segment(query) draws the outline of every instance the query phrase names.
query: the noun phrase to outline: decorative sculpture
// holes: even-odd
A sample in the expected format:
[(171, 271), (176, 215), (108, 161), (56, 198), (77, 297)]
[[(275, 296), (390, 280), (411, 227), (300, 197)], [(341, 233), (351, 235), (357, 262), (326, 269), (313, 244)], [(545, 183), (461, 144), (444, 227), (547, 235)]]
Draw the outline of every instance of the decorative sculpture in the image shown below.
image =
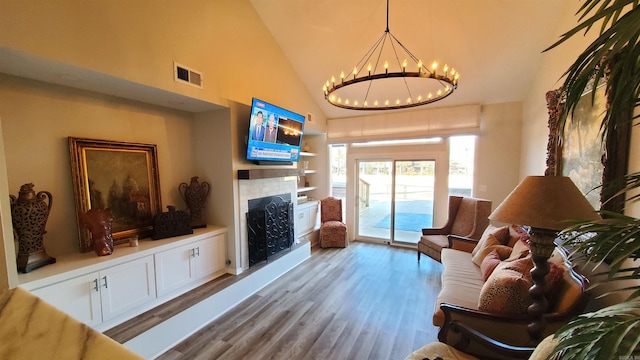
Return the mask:
[(179, 191), (187, 206), (191, 217), (191, 228), (203, 228), (207, 226), (202, 219), (202, 209), (204, 206), (204, 201), (210, 190), (210, 185), (206, 182), (199, 183), (197, 175), (191, 178), (191, 182), (188, 186), (185, 182), (179, 185)]
[(49, 264), (55, 263), (56, 259), (48, 255), (45, 250), (43, 243), (43, 235), (46, 233), (45, 228), (52, 205), (52, 196), (50, 192), (45, 191), (41, 191), (36, 194), (33, 189), (35, 184), (29, 183), (21, 186), (18, 197), (10, 195), (12, 220), (14, 229), (14, 233), (18, 240), (18, 255), (17, 262), (19, 271), (26, 273), (36, 268)]
[(81, 226), (87, 229), (91, 233), (92, 247), (98, 256), (104, 256), (111, 255), (113, 252), (114, 244), (112, 234), (112, 224), (114, 219), (110, 209), (103, 209), (97, 208), (95, 209), (91, 209), (81, 216)]
[(152, 239), (154, 240), (183, 235), (192, 234), (193, 232), (191, 225), (191, 217), (184, 211), (176, 211), (174, 206), (168, 205), (168, 212), (163, 212), (154, 216), (154, 221)]

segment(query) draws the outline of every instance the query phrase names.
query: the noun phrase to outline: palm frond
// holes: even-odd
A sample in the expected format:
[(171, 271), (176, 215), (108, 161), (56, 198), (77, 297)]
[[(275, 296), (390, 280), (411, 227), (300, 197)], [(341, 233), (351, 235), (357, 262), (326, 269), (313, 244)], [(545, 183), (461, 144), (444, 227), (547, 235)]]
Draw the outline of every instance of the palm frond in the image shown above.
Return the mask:
[(552, 354), (562, 354), (561, 358), (570, 360), (575, 359), (589, 359), (602, 360), (623, 357), (627, 357), (632, 354), (640, 342), (640, 334), (637, 330), (640, 326), (640, 301), (628, 301), (620, 304), (613, 305), (591, 313), (584, 314), (579, 316), (557, 331), (555, 337), (560, 339)]

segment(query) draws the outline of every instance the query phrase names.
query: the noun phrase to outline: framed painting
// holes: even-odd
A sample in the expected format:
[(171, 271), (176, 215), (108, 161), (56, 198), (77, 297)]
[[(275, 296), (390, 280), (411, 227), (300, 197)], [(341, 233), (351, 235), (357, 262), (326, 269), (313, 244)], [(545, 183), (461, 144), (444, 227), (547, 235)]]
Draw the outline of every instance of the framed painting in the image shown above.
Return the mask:
[(160, 198), (159, 177), (156, 145), (68, 137), (71, 162), (77, 222), (81, 252), (92, 251), (91, 234), (81, 226), (80, 217), (89, 210), (96, 208), (109, 208), (113, 214), (112, 234), (115, 245), (125, 243), (132, 237), (144, 238), (151, 236), (154, 216), (162, 211)]
[(601, 123), (607, 108), (607, 99), (604, 85), (594, 89), (588, 87), (588, 91), (583, 95), (574, 111), (567, 120), (562, 134), (558, 126), (558, 121), (563, 105), (562, 94), (560, 90), (551, 91), (546, 94), (549, 117), (548, 125), (550, 130), (547, 151), (547, 169), (544, 175), (560, 175), (570, 177), (596, 210), (600, 209), (621, 212), (624, 205), (624, 197), (620, 197), (607, 201), (617, 190), (614, 180), (620, 178), (626, 174), (630, 128), (620, 128), (613, 132), (607, 134), (607, 138), (603, 140), (600, 130)]

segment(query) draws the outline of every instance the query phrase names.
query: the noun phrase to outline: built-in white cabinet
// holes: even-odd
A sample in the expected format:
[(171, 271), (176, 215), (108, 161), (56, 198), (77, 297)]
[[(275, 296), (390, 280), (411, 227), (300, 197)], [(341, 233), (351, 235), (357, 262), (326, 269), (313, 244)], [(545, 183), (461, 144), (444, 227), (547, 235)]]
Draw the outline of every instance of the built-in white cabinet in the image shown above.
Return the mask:
[(107, 321), (143, 305), (156, 298), (155, 276), (153, 256), (146, 257), (100, 271), (98, 284), (100, 288), (100, 294), (102, 306), (102, 320)]
[(148, 256), (127, 263), (67, 280), (34, 290), (34, 294), (80, 321), (92, 326), (97, 325), (136, 308), (156, 298), (153, 256)]
[(159, 240), (140, 240), (138, 247), (117, 246), (112, 255), (99, 257), (92, 253), (80, 253), (58, 256), (56, 263), (19, 275), (20, 286), (28, 290), (73, 317), (100, 331), (106, 330), (226, 273), (226, 228), (213, 226), (202, 229), (195, 229), (194, 234)]
[(188, 285), (202, 278), (213, 275), (217, 273), (225, 270), (225, 248), (224, 235), (217, 235), (199, 241), (155, 254), (156, 278), (158, 296), (162, 296), (176, 290)]
[(48, 286), (33, 290), (31, 291), (37, 296), (76, 319), (92, 327), (102, 323), (102, 312), (100, 294), (99, 272), (95, 272), (81, 276)]
[(313, 246), (318, 240), (318, 232), (316, 231), (319, 227), (319, 201), (313, 200), (297, 205), (296, 217), (295, 224), (297, 241), (309, 241)]

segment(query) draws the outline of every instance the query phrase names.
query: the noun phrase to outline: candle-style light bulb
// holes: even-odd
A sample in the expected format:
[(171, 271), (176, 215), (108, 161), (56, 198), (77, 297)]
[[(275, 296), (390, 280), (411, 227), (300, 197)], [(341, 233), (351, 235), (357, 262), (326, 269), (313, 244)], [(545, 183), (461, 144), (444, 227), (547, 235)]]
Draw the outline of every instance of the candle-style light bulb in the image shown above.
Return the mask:
[(420, 94), (417, 99), (419, 103), (420, 102), (422, 101), (422, 97)]
[(444, 76), (447, 77), (448, 73), (448, 66), (449, 65), (445, 64), (443, 69), (444, 73)]
[(357, 67), (354, 67), (353, 71), (354, 79), (356, 78), (358, 72)]
[(368, 106), (368, 101), (365, 100), (363, 106), (366, 107)]
[(335, 95), (331, 95), (330, 100), (331, 102), (335, 102)]
[(385, 73), (389, 72), (388, 71), (388, 69), (389, 65), (387, 61), (385, 61), (384, 64)]
[(437, 70), (437, 63), (435, 60), (432, 65), (432, 72), (435, 77)]
[(418, 65), (418, 71), (420, 74), (423, 66), (423, 64), (421, 60), (419, 60)]
[(428, 97), (429, 100), (432, 99), (432, 94), (430, 93), (429, 92)]
[(367, 68), (369, 73), (369, 75), (371, 75), (372, 67), (373, 66), (369, 63)]
[(348, 104), (350, 103), (348, 99), (346, 99), (345, 102), (346, 105), (350, 105)]
[(338, 100), (338, 104), (339, 102), (341, 105), (342, 101), (342, 100), (339, 96)]
[(440, 97), (442, 94), (442, 90), (438, 90), (437, 92), (437, 96)]
[(356, 106), (357, 108), (358, 104), (358, 101), (356, 101), (358, 100), (354, 101), (354, 106)]
[(400, 100), (398, 98), (396, 101), (396, 105), (399, 105), (400, 104)]
[(405, 59), (402, 64), (403, 72), (405, 72), (406, 71), (407, 61), (406, 59)]
[(340, 76), (342, 83), (344, 80), (344, 76), (345, 76), (343, 71), (341, 71)]
[(378, 107), (378, 103), (377, 99), (374, 103), (374, 106), (377, 107)]
[(332, 85), (335, 85), (335, 77), (333, 76), (332, 75), (331, 80)]
[(388, 98), (385, 102), (385, 106), (388, 106), (389, 105), (389, 101)]
[(411, 99), (410, 96), (407, 100), (407, 104), (411, 104)]

